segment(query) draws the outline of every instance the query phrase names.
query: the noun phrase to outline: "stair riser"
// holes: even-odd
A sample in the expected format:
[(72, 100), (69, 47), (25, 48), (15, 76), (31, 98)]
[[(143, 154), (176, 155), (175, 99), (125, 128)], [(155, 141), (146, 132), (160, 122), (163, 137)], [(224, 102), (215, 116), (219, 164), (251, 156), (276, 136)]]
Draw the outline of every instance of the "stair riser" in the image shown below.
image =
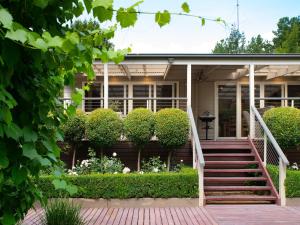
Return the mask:
[(251, 153), (251, 150), (249, 149), (202, 149), (204, 154), (209, 153), (207, 154), (212, 153)]
[(204, 157), (205, 161), (250, 161), (255, 159), (254, 156), (231, 156), (227, 157), (219, 156), (206, 156)]
[(238, 165), (228, 164), (215, 164), (211, 165), (207, 164), (205, 166), (206, 169), (245, 169), (249, 168), (249, 165), (242, 165), (236, 164)]
[[(204, 175), (206, 177), (246, 177), (250, 175), (250, 174), (253, 175), (253, 173), (235, 172), (221, 173), (223, 172), (205, 172)], [(255, 173), (260, 176), (262, 174), (260, 173)]]
[(247, 185), (248, 187), (249, 183), (259, 183), (260, 185), (264, 185), (267, 183), (264, 181), (255, 182), (251, 181), (204, 181), (204, 185), (207, 186), (242, 186)]
[(257, 195), (269, 195), (272, 193), (269, 191), (252, 191), (246, 190), (244, 191), (218, 191), (220, 192), (212, 191), (205, 191), (205, 196), (220, 196), (218, 195), (222, 196), (226, 195), (227, 196), (239, 194), (237, 195), (250, 195), (248, 194)]
[(242, 204), (240, 205), (245, 204), (274, 204), (277, 202), (273, 200), (269, 201), (241, 201), (243, 200), (239, 201), (227, 201), (225, 200), (221, 201), (223, 200), (215, 201), (217, 200), (212, 201), (210, 200), (206, 200), (206, 204), (229, 204), (231, 205)]

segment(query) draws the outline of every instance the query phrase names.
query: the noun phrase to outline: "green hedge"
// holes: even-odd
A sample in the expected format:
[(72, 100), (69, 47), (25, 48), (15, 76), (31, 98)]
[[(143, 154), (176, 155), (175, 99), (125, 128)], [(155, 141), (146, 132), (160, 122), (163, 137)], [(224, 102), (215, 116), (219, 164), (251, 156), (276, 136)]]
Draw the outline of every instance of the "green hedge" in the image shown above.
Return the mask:
[[(177, 173), (167, 173), (123, 174), (98, 174), (90, 175), (68, 176), (66, 177), (66, 181), (77, 186), (78, 192), (71, 197), (78, 198), (92, 198), (90, 199), (102, 198), (106, 199), (117, 198), (121, 199), (150, 197), (151, 198), (166, 198), (175, 197), (179, 198), (188, 197), (198, 197), (198, 181), (197, 172), (191, 169), (185, 169), (181, 172)], [(60, 191), (55, 190), (51, 182), (54, 178), (51, 176), (42, 176), (39, 180), (37, 184), (45, 196), (50, 197), (60, 197), (61, 195)]]
[[(286, 196), (290, 198), (296, 197), (300, 197), (300, 171), (292, 170), (287, 169), (287, 175), (285, 184), (286, 188)], [(278, 167), (270, 165), (268, 165), (267, 168), (269, 173), (276, 188), (278, 189), (279, 183), (279, 172)]]

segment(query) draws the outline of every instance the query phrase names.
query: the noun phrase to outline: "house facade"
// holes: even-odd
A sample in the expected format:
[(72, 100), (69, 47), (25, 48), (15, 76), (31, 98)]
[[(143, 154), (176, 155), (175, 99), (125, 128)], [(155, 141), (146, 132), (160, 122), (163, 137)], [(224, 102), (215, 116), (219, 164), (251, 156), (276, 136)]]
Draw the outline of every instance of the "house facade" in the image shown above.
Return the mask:
[[(208, 112), (216, 118), (209, 126), (208, 139), (238, 139), (247, 137), (249, 132), (248, 119), (250, 99), (249, 78), (249, 71), (250, 65), (254, 65), (254, 91), (255, 105), (260, 108), (291, 105), (300, 106), (300, 100), (296, 99), (300, 97), (300, 55), (214, 55), (184, 54), (131, 54), (126, 57), (125, 61), (118, 65), (111, 63), (104, 65), (97, 61), (93, 64), (96, 75), (96, 80), (90, 87), (90, 91), (86, 92), (81, 107), (84, 111), (89, 112), (96, 108), (108, 106), (126, 114), (133, 109), (139, 107), (147, 107), (155, 112), (164, 107), (176, 107), (186, 110), (186, 105), (191, 105), (196, 121), (198, 131), (201, 139), (205, 139), (205, 124), (199, 118), (203, 113)], [(86, 75), (79, 75), (77, 79), (77, 87), (82, 88), (87, 82)], [(293, 100), (271, 100), (266, 98), (288, 98), (297, 97)], [(64, 98), (70, 97), (70, 91), (66, 86)], [(107, 71), (105, 76), (105, 67)]]

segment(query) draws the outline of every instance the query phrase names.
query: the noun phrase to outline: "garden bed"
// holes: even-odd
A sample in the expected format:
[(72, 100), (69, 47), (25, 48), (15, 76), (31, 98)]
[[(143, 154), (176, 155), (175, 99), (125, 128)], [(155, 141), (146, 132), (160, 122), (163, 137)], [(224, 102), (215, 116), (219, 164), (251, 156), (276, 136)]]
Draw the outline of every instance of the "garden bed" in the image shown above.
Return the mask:
[(74, 195), (70, 196), (66, 193), (63, 193), (55, 189), (51, 182), (55, 178), (52, 176), (41, 176), (37, 184), (45, 196), (52, 198), (61, 197), (62, 195), (67, 197), (96, 199), (100, 198), (109, 199), (147, 198), (193, 198), (198, 197), (198, 179), (197, 172), (190, 168), (185, 168), (178, 172), (147, 173), (141, 174), (136, 173), (124, 174), (99, 174), (70, 176), (66, 176), (65, 181), (77, 186), (78, 190)]

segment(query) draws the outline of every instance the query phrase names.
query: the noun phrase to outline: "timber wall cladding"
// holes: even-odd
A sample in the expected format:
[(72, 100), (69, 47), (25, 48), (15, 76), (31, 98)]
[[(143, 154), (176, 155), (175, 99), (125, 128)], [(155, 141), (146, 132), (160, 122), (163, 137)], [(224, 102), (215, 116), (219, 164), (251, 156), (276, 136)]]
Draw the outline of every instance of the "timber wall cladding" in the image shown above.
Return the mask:
[[(104, 155), (111, 157), (113, 152), (117, 152), (117, 157), (121, 160), (124, 165), (128, 167), (132, 170), (136, 170), (137, 158), (137, 152), (134, 146), (131, 142), (125, 141), (121, 141), (112, 147), (108, 149), (103, 150)], [(191, 142), (189, 141), (188, 143), (173, 152), (172, 161), (172, 165), (179, 163), (181, 159), (185, 165), (192, 166), (192, 151)], [(152, 141), (146, 146), (141, 155), (141, 159), (147, 159), (154, 156), (160, 156), (162, 161), (166, 162), (167, 158), (168, 152), (161, 147), (157, 141)], [(83, 143), (76, 152), (76, 162), (77, 160), (81, 161), (88, 158), (88, 151), (89, 145), (88, 141), (84, 141)], [(72, 151), (71, 149), (66, 153), (62, 153), (61, 158), (67, 165), (68, 169), (71, 167), (72, 155)], [(97, 156), (100, 156), (100, 149), (95, 149)], [(63, 146), (64, 144), (60, 142), (60, 146)]]

